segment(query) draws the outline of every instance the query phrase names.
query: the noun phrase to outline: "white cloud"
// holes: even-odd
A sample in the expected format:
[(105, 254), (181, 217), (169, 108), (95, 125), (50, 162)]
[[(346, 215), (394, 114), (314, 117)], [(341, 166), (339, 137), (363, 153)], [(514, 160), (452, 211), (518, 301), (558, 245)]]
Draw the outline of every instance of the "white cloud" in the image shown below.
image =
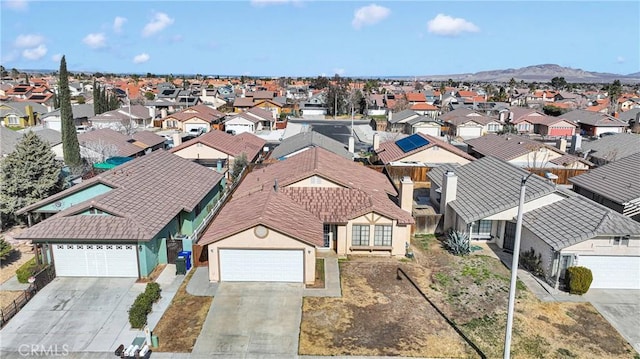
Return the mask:
[(620, 64), (625, 63), (626, 61), (626, 60), (623, 56), (619, 56), (616, 58), (616, 62)]
[(122, 31), (122, 28), (125, 23), (127, 20), (126, 18), (118, 16), (116, 16), (113, 23), (113, 28), (114, 32), (119, 33), (123, 32)]
[(347, 71), (343, 68), (336, 68), (334, 69), (333, 70), (334, 74), (338, 74), (339, 76), (343, 76), (346, 72)]
[(353, 20), (352, 21), (352, 26), (357, 29), (361, 28), (368, 25), (373, 25), (383, 20), (388, 17), (391, 11), (388, 8), (374, 4), (360, 8), (355, 11)]
[(102, 33), (90, 33), (84, 37), (82, 41), (88, 46), (93, 49), (96, 49), (101, 48), (106, 46), (106, 38), (104, 34)]
[(450, 16), (442, 14), (438, 14), (436, 17), (428, 21), (428, 32), (436, 35), (447, 36), (456, 36), (464, 32), (479, 32), (480, 30), (476, 25), (462, 18), (454, 18)]
[(138, 64), (147, 62), (150, 58), (150, 56), (146, 53), (142, 53), (137, 55), (133, 57), (133, 63)]
[(159, 32), (168, 26), (174, 23), (174, 19), (169, 17), (167, 14), (159, 12), (160, 13), (155, 13), (153, 20), (146, 24), (141, 34), (145, 37), (147, 37)]
[(46, 55), (47, 51), (47, 47), (42, 44), (34, 48), (29, 49), (25, 49), (22, 51), (22, 55), (25, 59), (32, 60), (37, 60), (41, 58)]
[(2, 2), (6, 8), (12, 9), (13, 10), (22, 11), (27, 10), (28, 6), (28, 2), (25, 0), (8, 0)]
[(33, 34), (29, 34), (23, 35), (22, 34), (18, 36), (17, 37), (15, 41), (15, 46), (19, 48), (31, 48), (36, 47), (44, 42), (44, 37), (40, 35)]

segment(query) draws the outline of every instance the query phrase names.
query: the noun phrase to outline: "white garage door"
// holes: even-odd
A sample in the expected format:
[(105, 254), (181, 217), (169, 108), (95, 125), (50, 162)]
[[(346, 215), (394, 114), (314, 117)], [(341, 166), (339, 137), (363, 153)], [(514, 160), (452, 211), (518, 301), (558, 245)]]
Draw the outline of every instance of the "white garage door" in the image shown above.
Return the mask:
[(593, 277), (591, 288), (632, 289), (640, 289), (640, 257), (636, 256), (585, 256), (581, 255), (578, 259), (578, 265), (586, 267), (592, 271)]
[(104, 244), (54, 244), (53, 251), (56, 272), (56, 276), (101, 277), (138, 277), (138, 266), (136, 252), (136, 246), (131, 244), (126, 245)]
[(239, 250), (221, 249), (219, 253), (220, 272), (222, 281), (255, 281), (278, 282), (303, 282), (304, 265), (303, 254), (303, 250)]
[(473, 127), (459, 127), (458, 130), (458, 136), (463, 138), (466, 139), (476, 138), (481, 136), (481, 128)]
[(191, 123), (189, 124), (185, 124), (185, 128), (184, 130), (185, 132), (189, 132), (192, 130), (196, 130), (200, 128), (202, 128), (204, 132), (205, 131), (207, 130), (207, 125), (203, 124), (195, 124)]

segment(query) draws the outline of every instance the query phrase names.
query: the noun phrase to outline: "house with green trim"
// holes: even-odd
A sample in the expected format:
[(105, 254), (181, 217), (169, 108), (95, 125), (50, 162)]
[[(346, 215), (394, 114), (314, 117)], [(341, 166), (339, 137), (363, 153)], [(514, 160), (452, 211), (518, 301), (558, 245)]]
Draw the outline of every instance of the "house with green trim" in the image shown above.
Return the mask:
[(20, 239), (32, 240), (44, 261), (54, 264), (57, 276), (102, 277), (148, 277), (158, 265), (175, 262), (178, 251), (192, 250), (191, 235), (201, 226), (222, 195), (225, 185), (224, 177), (217, 172), (163, 150), (159, 150), (128, 162), (18, 211), (18, 215), (27, 215), (30, 226), (16, 237)]

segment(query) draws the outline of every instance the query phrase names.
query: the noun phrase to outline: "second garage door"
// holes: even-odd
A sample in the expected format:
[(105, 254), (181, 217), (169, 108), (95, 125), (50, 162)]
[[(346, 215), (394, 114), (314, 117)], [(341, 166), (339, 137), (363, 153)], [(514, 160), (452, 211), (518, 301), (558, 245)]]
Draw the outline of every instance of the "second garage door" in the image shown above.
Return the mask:
[(138, 265), (135, 245), (95, 244), (54, 244), (53, 251), (56, 273), (57, 276), (97, 277), (138, 277)]
[(222, 281), (246, 281), (281, 282), (303, 282), (304, 274), (304, 259), (302, 250), (260, 250), (248, 249), (244, 250), (232, 249), (221, 249), (219, 252), (220, 273)]
[(636, 256), (587, 256), (581, 255), (578, 260), (578, 265), (586, 267), (592, 271), (593, 277), (593, 281), (590, 288), (628, 289), (640, 289), (640, 257)]

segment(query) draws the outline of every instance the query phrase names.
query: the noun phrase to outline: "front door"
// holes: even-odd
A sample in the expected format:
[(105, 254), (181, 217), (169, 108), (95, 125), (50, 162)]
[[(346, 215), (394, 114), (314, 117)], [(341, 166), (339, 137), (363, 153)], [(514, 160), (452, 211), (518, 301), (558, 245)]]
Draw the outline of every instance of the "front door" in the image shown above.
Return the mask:
[(182, 240), (171, 239), (167, 239), (167, 260), (169, 264), (175, 264), (175, 261), (178, 255), (178, 252), (182, 251)]
[(515, 241), (516, 223), (512, 222), (506, 222), (504, 238), (503, 250), (513, 252)]

